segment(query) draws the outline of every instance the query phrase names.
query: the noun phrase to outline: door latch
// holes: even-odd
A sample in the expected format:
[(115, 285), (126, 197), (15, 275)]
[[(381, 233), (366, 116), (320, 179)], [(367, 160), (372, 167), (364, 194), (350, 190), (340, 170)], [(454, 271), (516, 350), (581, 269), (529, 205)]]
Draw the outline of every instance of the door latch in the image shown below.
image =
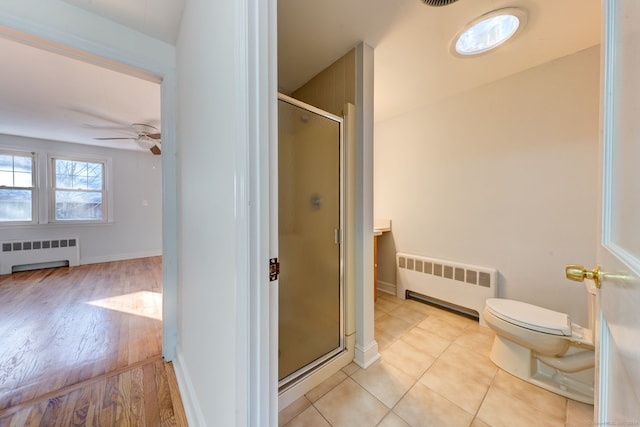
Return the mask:
[(280, 264), (278, 260), (278, 258), (271, 258), (269, 261), (269, 278), (270, 282), (278, 280), (280, 272)]

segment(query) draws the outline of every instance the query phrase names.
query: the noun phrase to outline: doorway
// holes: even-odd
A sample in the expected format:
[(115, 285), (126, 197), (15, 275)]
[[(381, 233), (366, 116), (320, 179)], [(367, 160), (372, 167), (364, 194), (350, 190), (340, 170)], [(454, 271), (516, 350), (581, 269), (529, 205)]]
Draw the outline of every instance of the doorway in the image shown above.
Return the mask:
[[(121, 180), (123, 171), (114, 167), (113, 176), (117, 189), (122, 193), (124, 188), (132, 196), (129, 201), (116, 198), (115, 204), (121, 206), (129, 204), (127, 210), (137, 206), (135, 214), (140, 222), (152, 223), (157, 235), (158, 242), (154, 251), (142, 251), (125, 243), (120, 245), (120, 249), (125, 256), (145, 261), (142, 267), (131, 270), (127, 267), (129, 274), (119, 282), (124, 284), (120, 295), (97, 295), (101, 279), (95, 279), (96, 292), (92, 293), (84, 286), (83, 307), (97, 312), (113, 314), (119, 312), (117, 308), (109, 307), (108, 304), (122, 305), (123, 298), (130, 296), (133, 304), (148, 304), (154, 306), (153, 316), (147, 316), (130, 313), (125, 315), (147, 324), (153, 324), (152, 344), (139, 348), (140, 352), (134, 359), (127, 356), (128, 362), (146, 360), (152, 357), (160, 359), (160, 352), (168, 362), (172, 360), (175, 346), (175, 282), (175, 235), (171, 232), (164, 234), (164, 229), (175, 230), (175, 195), (173, 191), (175, 184), (175, 176), (167, 176), (172, 173), (175, 151), (173, 137), (174, 122), (175, 118), (171, 109), (165, 108), (170, 114), (163, 113), (162, 131), (163, 135), (162, 156), (154, 156), (147, 150), (140, 149), (136, 152), (119, 150), (111, 152), (114, 162), (131, 172), (129, 184)], [(46, 30), (42, 39), (36, 38), (4, 28), (0, 28), (0, 34), (40, 49), (75, 58), (80, 58), (83, 62), (131, 76), (142, 77), (155, 85), (158, 94), (162, 93), (162, 103), (168, 103), (173, 100), (174, 77), (170, 75), (164, 80), (165, 71), (161, 65), (148, 64), (149, 60), (133, 61), (126, 54), (116, 63), (111, 60), (112, 52), (102, 52), (105, 56), (99, 56), (100, 50), (99, 46), (86, 47), (82, 40), (63, 40), (59, 44), (46, 41)], [(3, 239), (24, 238), (24, 233), (39, 232), (39, 236), (31, 237), (45, 239), (66, 229), (80, 234), (80, 245), (86, 249), (91, 238), (98, 245), (112, 245), (107, 235), (116, 234), (118, 226), (101, 224), (95, 227), (85, 224), (76, 228), (68, 224), (52, 226), (37, 225), (28, 229), (16, 230), (3, 229)], [(121, 366), (108, 362), (104, 368), (99, 367), (90, 371), (87, 365), (75, 378), (83, 379), (90, 375), (98, 375), (109, 370), (111, 366)], [(51, 142), (51, 149), (46, 140), (37, 140), (38, 150), (45, 154), (43, 165), (47, 163), (46, 152), (53, 151), (59, 153), (61, 145)], [(150, 276), (143, 281), (149, 284), (148, 289), (133, 289), (131, 281), (143, 274)], [(110, 261), (108, 254), (101, 261), (99, 253), (89, 255), (85, 254), (92, 266), (99, 266), (102, 261)], [(141, 214), (140, 207), (154, 209), (157, 214), (152, 218)], [(67, 111), (67, 114), (84, 113), (88, 123), (92, 114), (92, 110), (83, 110)], [(91, 154), (87, 149), (75, 144), (72, 150), (74, 154)], [(97, 53), (95, 55), (74, 50), (80, 46)], [(152, 198), (146, 190), (152, 187), (159, 193)], [(127, 213), (121, 211), (116, 217), (119, 223), (124, 222), (123, 215)], [(146, 182), (145, 190), (136, 191), (137, 184)], [(130, 322), (135, 333), (141, 333), (142, 329)], [(131, 230), (130, 237), (133, 239), (139, 229)], [(22, 139), (16, 139), (15, 145), (19, 150)], [(51, 273), (48, 277), (64, 273), (64, 269), (59, 272)], [(121, 296), (120, 300), (109, 300), (114, 296)], [(131, 64), (138, 64), (141, 69), (134, 69)], [(75, 381), (70, 372), (68, 381)], [(24, 67), (32, 72), (34, 67)], [(130, 65), (122, 65), (119, 61), (126, 62)], [(42, 218), (45, 223), (47, 216), (43, 215)], [(158, 310), (163, 314), (156, 317)], [(157, 255), (164, 254), (164, 260)], [(65, 101), (61, 97), (60, 106)], [(67, 300), (71, 299), (71, 295), (67, 295)], [(170, 247), (169, 252), (163, 247)], [(50, 299), (47, 303), (53, 305)], [(74, 327), (68, 330), (74, 332)], [(59, 296), (64, 299), (65, 294)], [(114, 137), (121, 136), (115, 133)]]

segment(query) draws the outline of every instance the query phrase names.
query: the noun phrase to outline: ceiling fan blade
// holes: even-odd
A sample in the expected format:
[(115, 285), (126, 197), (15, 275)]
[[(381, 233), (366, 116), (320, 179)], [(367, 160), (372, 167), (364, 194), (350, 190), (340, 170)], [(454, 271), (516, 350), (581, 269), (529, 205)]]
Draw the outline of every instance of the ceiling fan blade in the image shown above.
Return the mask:
[(151, 134), (146, 134), (147, 137), (152, 139), (157, 140), (161, 139), (161, 133), (153, 133)]
[(155, 145), (151, 147), (150, 150), (154, 155), (160, 155), (161, 153), (161, 151), (158, 145)]
[(83, 126), (84, 127), (92, 129), (103, 130), (124, 131), (132, 132), (133, 133), (134, 131), (130, 125), (128, 126), (113, 125), (113, 126), (109, 125), (105, 126), (99, 125), (94, 125), (85, 123)]
[(100, 137), (96, 138), (92, 138), (95, 140), (134, 140), (137, 138), (127, 137)]

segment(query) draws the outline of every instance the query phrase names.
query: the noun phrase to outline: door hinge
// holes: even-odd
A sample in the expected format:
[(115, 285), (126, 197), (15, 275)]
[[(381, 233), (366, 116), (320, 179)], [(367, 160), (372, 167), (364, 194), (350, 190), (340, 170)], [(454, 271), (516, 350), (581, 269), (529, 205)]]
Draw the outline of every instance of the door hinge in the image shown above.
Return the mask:
[(278, 260), (278, 258), (271, 258), (269, 261), (269, 279), (270, 281), (274, 281), (278, 280), (280, 272), (280, 264)]

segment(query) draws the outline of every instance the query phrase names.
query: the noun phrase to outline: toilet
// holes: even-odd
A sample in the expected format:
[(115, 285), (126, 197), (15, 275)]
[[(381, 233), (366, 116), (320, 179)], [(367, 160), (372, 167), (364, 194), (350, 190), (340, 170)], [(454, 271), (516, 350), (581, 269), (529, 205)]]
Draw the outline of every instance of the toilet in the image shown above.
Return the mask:
[(483, 316), (488, 326), (496, 333), (490, 356), (491, 360), (500, 368), (528, 382), (558, 394), (584, 403), (593, 404), (594, 386), (594, 366), (595, 362), (593, 334), (594, 329), (595, 287), (588, 288), (589, 302), (589, 327), (586, 328), (571, 322), (569, 315), (515, 300), (492, 298), (486, 300)]

